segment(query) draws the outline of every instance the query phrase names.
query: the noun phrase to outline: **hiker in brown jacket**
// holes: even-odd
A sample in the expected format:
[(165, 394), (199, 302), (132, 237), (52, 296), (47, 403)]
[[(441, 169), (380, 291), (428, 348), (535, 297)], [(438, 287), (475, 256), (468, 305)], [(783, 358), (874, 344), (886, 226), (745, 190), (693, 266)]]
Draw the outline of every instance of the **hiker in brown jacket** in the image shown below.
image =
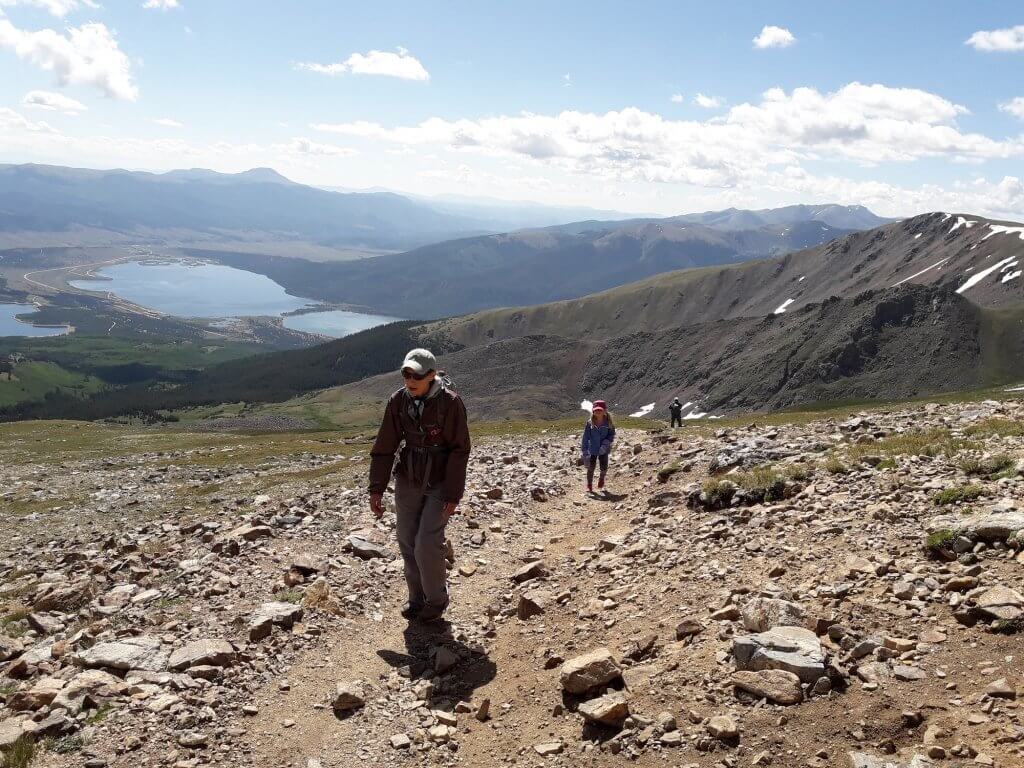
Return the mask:
[[(442, 618), (449, 601), (446, 584), (445, 527), (450, 517), (455, 514), (464, 492), (470, 445), (467, 416), (463, 401), (437, 378), (436, 358), (426, 349), (413, 349), (405, 358), (401, 370), (406, 385), (393, 394), (389, 400), (371, 454), (369, 491), (371, 512), (378, 518), (383, 515), (383, 496), (394, 468), (398, 542), (403, 559), (409, 597), (401, 612), (404, 618), (432, 621)], [(404, 440), (397, 464), (393, 457)]]

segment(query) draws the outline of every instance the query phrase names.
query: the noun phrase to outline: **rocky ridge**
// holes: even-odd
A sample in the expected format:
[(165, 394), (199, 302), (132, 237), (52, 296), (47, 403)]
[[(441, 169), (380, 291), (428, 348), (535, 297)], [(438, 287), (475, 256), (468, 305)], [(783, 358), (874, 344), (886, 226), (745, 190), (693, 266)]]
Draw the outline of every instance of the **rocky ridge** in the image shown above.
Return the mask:
[[(1023, 667), (1024, 404), (991, 402), (910, 406), (835, 418), (645, 432), (622, 430), (606, 495), (582, 493), (575, 437), (554, 432), (484, 439), (475, 448), (463, 513), (450, 525), (451, 624), (409, 626), (396, 615), (404, 587), (389, 513), (377, 523), (366, 510), (364, 444), (346, 454), (303, 450), (260, 460), (203, 467), (204, 456), (242, 451), (245, 444), (104, 456), (86, 452), (51, 463), (6, 458), (0, 471), (8, 535), (0, 560), (0, 748), (34, 743), (39, 766), (175, 766), (512, 765), (855, 766), (1019, 765), (1024, 762)], [(14, 513), (31, 498), (59, 512)]]

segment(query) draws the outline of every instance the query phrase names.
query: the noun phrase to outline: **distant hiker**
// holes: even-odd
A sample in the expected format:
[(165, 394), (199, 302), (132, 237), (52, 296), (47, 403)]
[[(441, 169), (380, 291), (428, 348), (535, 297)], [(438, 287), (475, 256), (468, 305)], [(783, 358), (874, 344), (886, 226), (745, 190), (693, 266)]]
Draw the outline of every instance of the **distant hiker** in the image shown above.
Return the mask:
[[(369, 491), (371, 512), (378, 518), (384, 514), (383, 497), (394, 465), (398, 544), (403, 558), (409, 597), (401, 612), (404, 618), (432, 621), (442, 618), (449, 601), (446, 583), (445, 526), (455, 512), (464, 492), (470, 443), (466, 410), (459, 396), (448, 389), (439, 377), (434, 355), (426, 349), (414, 349), (407, 354), (401, 368), (405, 385), (390, 397), (371, 454)], [(397, 465), (393, 457), (404, 440)]]
[(615, 437), (615, 429), (605, 401), (599, 399), (593, 403), (592, 415), (585, 425), (582, 441), (582, 451), (584, 463), (587, 469), (587, 491), (593, 493), (593, 477), (596, 466), (600, 465), (598, 488), (603, 490), (608, 466), (610, 450)]
[(669, 407), (671, 418), (671, 425), (673, 428), (677, 426), (682, 426), (682, 414), (683, 406), (678, 397), (675, 397)]

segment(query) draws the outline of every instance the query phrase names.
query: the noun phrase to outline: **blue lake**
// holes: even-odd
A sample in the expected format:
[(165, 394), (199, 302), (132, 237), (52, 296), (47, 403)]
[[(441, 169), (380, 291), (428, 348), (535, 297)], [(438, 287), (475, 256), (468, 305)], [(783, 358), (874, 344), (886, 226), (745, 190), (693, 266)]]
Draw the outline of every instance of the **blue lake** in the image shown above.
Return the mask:
[(277, 315), (311, 305), (310, 301), (289, 295), (281, 286), (265, 276), (220, 265), (209, 264), (193, 265), (174, 263), (144, 264), (133, 261), (104, 267), (95, 274), (107, 280), (77, 280), (69, 283), (76, 288), (100, 292), (110, 292), (139, 305), (167, 314), (183, 317), (209, 318), (266, 315)]
[(320, 334), (334, 338), (338, 338), (391, 322), (395, 322), (398, 318), (357, 313), (341, 310), (330, 310), (332, 311), (314, 312), (284, 317), (283, 322), (285, 327), (294, 330)]
[(37, 327), (30, 324), (16, 319), (16, 315), (33, 313), (35, 309), (34, 305), (14, 304), (0, 304), (0, 336), (43, 337), (61, 335), (67, 333), (69, 329), (65, 327), (61, 328), (53, 327)]
[[(106, 280), (77, 280), (69, 283), (76, 288), (99, 292), (109, 292), (141, 306), (179, 317), (210, 318), (257, 316), (276, 316), (314, 305), (314, 301), (288, 294), (284, 288), (266, 276), (217, 264), (155, 263), (125, 262), (102, 268), (95, 273)], [(393, 321), (394, 318), (340, 311), (324, 311), (282, 318), (284, 325), (291, 329), (338, 337)]]

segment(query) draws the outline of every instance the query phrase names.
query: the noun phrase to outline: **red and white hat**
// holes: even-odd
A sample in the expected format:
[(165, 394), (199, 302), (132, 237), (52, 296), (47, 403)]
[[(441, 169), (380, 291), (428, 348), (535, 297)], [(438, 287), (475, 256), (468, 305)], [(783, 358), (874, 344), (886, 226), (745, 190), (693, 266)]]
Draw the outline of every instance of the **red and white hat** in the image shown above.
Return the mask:
[(607, 408), (606, 401), (601, 400), (594, 401), (592, 410), (595, 412), (600, 410), (607, 412)]

